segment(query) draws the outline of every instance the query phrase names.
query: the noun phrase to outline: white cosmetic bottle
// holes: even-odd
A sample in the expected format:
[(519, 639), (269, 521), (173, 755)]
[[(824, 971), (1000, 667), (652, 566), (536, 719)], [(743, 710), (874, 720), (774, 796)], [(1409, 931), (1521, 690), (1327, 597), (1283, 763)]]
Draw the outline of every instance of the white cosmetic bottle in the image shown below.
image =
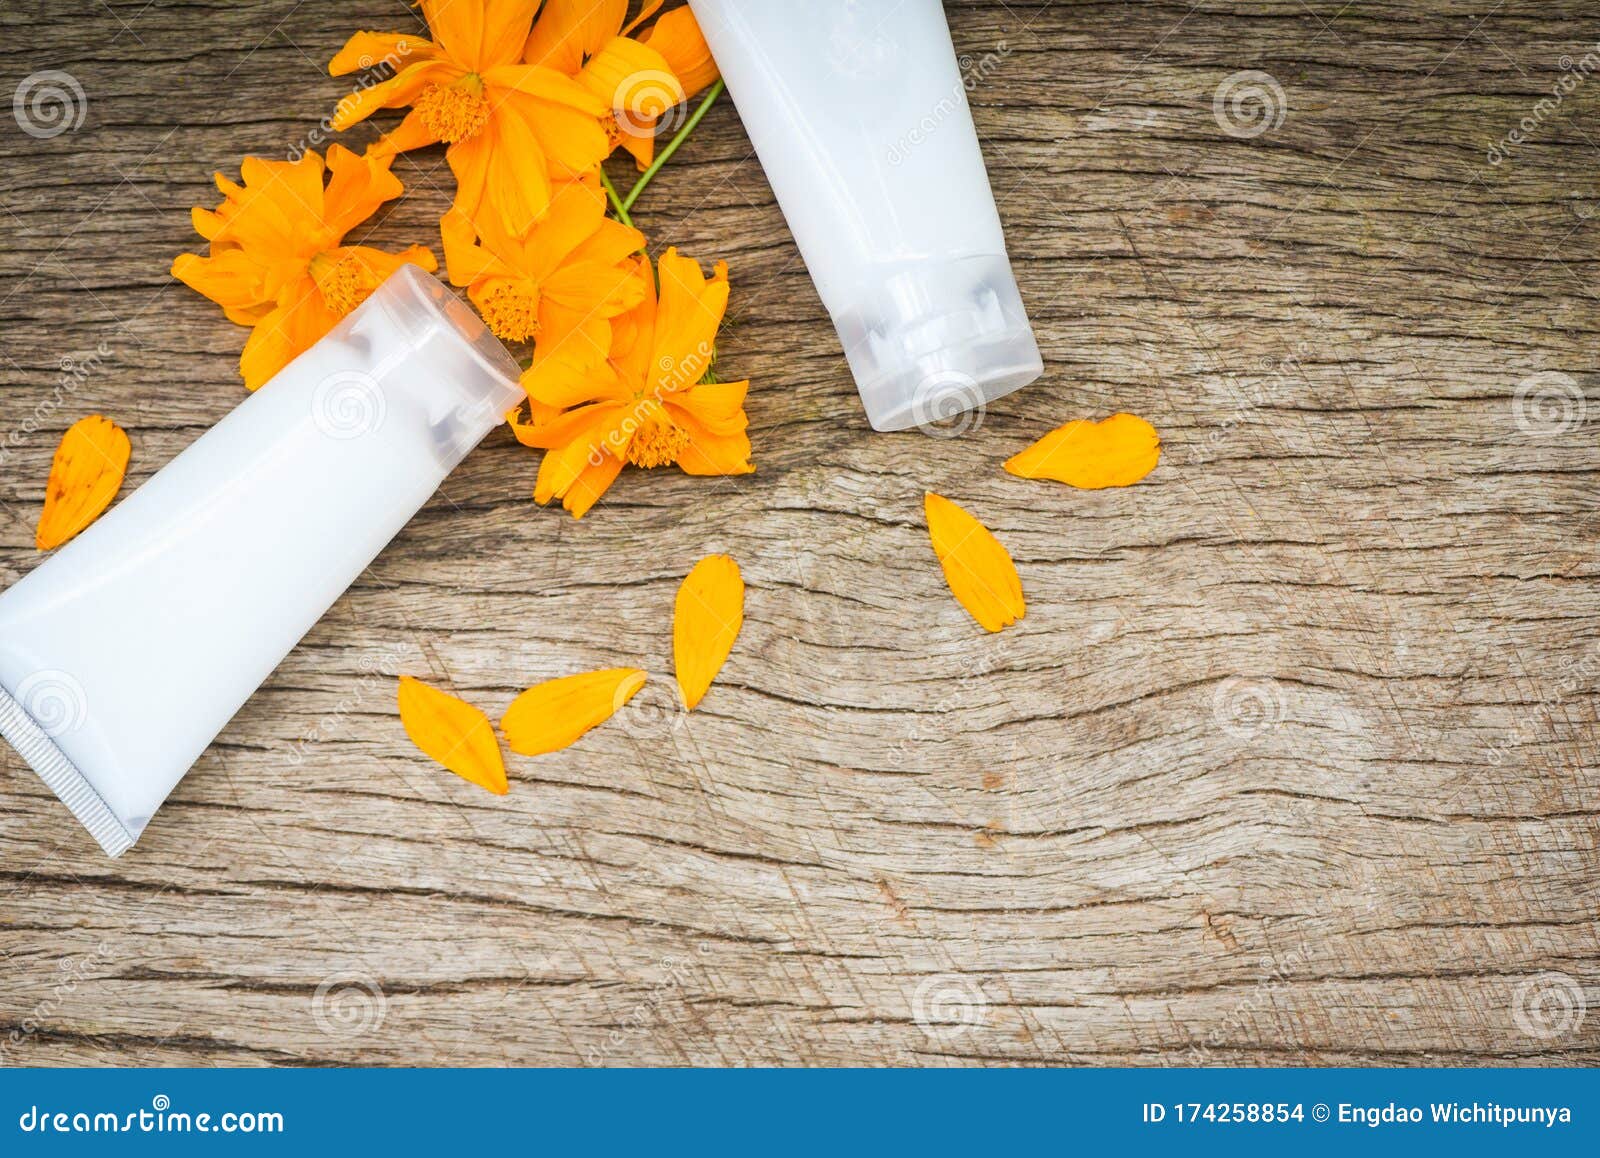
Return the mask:
[(1039, 377), (1043, 364), (1016, 286), (967, 102), (967, 81), (958, 65), (939, 0), (689, 0), (824, 303), (839, 333), (872, 427), (882, 431), (931, 426), (1006, 394)]
[(0, 731), (113, 857), (130, 847), (170, 791), (257, 687), (437, 488), (452, 468), (523, 398), (516, 362), (469, 308), (429, 274), (407, 264), (355, 311), (112, 510), (0, 596)]

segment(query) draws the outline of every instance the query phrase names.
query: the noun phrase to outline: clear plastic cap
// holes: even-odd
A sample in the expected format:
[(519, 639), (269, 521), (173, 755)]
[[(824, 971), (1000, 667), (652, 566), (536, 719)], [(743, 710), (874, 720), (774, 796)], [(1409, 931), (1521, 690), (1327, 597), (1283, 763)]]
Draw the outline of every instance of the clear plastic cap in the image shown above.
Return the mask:
[(441, 466), (448, 472), (525, 397), (517, 361), (468, 305), (430, 273), (407, 263), (385, 280), (360, 307), (340, 323), (323, 341), (344, 344), (354, 365), (367, 367), (350, 373), (367, 381), (352, 384), (352, 390), (364, 385), (398, 401), (416, 400), (423, 407)]
[(962, 428), (960, 417), (1031, 382), (1041, 374), (1044, 366), (1007, 258), (1002, 254), (908, 264), (860, 293), (854, 306), (833, 317), (871, 425), (881, 432), (917, 427), (934, 432)]

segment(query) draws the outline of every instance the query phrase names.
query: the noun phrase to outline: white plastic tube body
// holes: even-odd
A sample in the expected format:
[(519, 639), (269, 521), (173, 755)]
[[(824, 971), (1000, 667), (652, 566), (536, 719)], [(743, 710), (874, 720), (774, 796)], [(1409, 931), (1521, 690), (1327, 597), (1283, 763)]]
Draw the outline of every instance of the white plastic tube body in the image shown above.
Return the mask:
[(940, 0), (689, 0), (823, 301), (839, 333), (871, 423), (879, 431), (931, 426), (1032, 382), (1043, 365), (1011, 271), (999, 220), (967, 102), (967, 86), (1002, 64), (1003, 45), (963, 73), (956, 60)]
[(522, 396), (514, 360), (461, 302), (430, 275), (406, 265), (342, 322), (121, 503), (0, 596), (0, 730), (113, 856), (130, 846), (174, 786), (255, 689), (435, 490), (446, 475)]

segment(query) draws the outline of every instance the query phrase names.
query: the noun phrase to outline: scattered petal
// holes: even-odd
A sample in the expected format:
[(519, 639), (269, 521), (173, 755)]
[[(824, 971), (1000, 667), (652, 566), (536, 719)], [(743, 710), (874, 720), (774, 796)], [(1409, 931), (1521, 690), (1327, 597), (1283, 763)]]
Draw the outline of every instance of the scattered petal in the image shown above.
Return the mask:
[(409, 737), (420, 750), (457, 775), (499, 796), (508, 793), (508, 784), (502, 756), (490, 721), (480, 709), (407, 675), (399, 680), (398, 704), (401, 721)]
[(606, 720), (629, 701), (644, 685), (648, 674), (638, 669), (616, 668), (579, 674), (547, 681), (526, 690), (513, 701), (501, 720), (501, 729), (513, 751), (523, 755), (535, 756), (563, 749)]
[(1019, 577), (1007, 551), (987, 528), (958, 505), (932, 492), (925, 492), (925, 512), (931, 541), (952, 593), (982, 627), (994, 633), (1024, 617), (1025, 605)]
[(94, 521), (113, 501), (122, 483), (130, 456), (130, 442), (124, 430), (103, 416), (95, 415), (80, 419), (66, 431), (54, 455), (43, 509), (36, 531), (36, 545), (39, 550), (50, 550), (68, 541)]
[(737, 562), (725, 555), (713, 555), (700, 560), (681, 584), (676, 599), (674, 621), (674, 655), (676, 676), (686, 707), (691, 710), (697, 706), (727, 659), (742, 626), (745, 587)]
[(1077, 419), (1058, 428), (1004, 463), (1004, 468), (1016, 476), (1033, 479), (1052, 479), (1084, 490), (1124, 486), (1138, 482), (1154, 469), (1160, 458), (1160, 438), (1153, 426), (1144, 419), (1121, 412), (1099, 421)]

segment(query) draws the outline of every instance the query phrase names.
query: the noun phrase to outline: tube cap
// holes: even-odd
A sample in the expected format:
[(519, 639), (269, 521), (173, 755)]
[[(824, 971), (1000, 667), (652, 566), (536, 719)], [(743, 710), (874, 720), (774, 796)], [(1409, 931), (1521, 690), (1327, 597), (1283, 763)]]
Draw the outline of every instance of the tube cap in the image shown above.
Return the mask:
[(961, 417), (1029, 383), (1042, 373), (1043, 363), (1006, 256), (1002, 254), (913, 263), (900, 268), (860, 295), (855, 306), (833, 317), (872, 427), (882, 432), (918, 427), (933, 432), (961, 432)]
[(357, 310), (346, 317), (322, 342), (346, 343), (351, 358), (371, 369), (343, 375), (358, 380), (346, 384), (350, 393), (376, 392), (397, 402), (413, 398), (424, 407), (441, 467), (448, 472), (512, 409), (526, 398), (517, 361), (467, 304), (429, 273), (414, 265), (404, 264), (386, 279)]

